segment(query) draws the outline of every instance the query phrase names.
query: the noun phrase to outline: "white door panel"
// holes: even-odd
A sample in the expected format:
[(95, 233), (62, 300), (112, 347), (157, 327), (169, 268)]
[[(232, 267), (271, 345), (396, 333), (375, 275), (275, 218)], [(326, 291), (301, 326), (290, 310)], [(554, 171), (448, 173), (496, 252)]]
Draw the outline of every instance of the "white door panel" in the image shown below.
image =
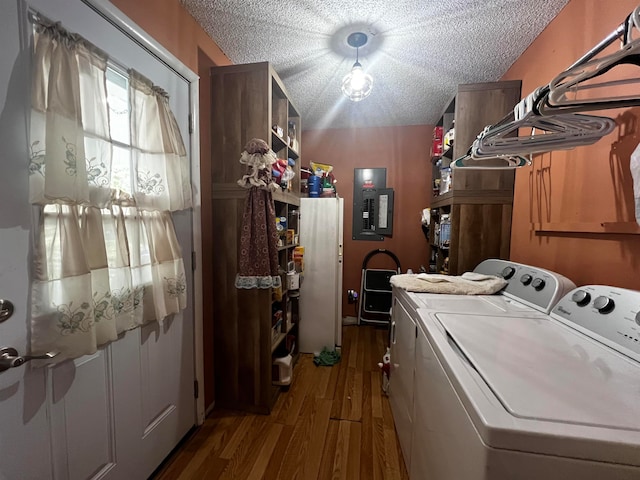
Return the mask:
[(111, 399), (113, 386), (109, 354), (111, 349), (101, 349), (93, 355), (85, 356), (73, 361), (68, 361), (50, 369), (50, 400), (52, 447), (56, 473), (55, 478), (84, 479), (91, 478), (99, 472), (108, 472), (114, 468), (116, 463), (115, 447), (116, 425)]
[[(27, 479), (143, 479), (151, 473), (195, 422), (193, 335), (193, 300), (189, 297), (187, 309), (160, 325), (154, 323), (122, 335), (118, 340), (100, 348), (96, 354), (50, 367), (38, 367), (30, 364), (0, 372), (0, 480)], [(0, 325), (0, 346), (13, 346), (21, 355), (28, 352), (30, 247), (32, 243), (31, 208), (28, 202), (27, 151), (27, 131), (29, 104), (29, 50), (19, 47), (32, 31), (25, 18), (28, 7), (53, 20), (59, 20), (65, 28), (78, 33), (110, 54), (121, 67), (133, 67), (169, 93), (171, 105), (188, 147), (189, 83), (79, 0), (29, 0), (28, 4), (13, 0), (2, 4), (0, 22), (0, 137), (0, 158), (3, 168), (0, 186), (0, 298), (11, 300), (15, 306), (14, 316)], [(174, 219), (178, 239), (182, 247), (186, 273), (191, 273), (192, 213), (176, 212)], [(193, 277), (187, 274), (188, 292), (193, 292)]]
[[(23, 367), (9, 370), (0, 374), (0, 451), (0, 480), (23, 479), (33, 480), (50, 478), (51, 468), (51, 455), (46, 403), (46, 388), (44, 371), (28, 372), (28, 368)], [(0, 337), (0, 341), (4, 342), (4, 337)], [(9, 461), (5, 459), (15, 459), (16, 461)], [(37, 456), (32, 454), (38, 452)]]

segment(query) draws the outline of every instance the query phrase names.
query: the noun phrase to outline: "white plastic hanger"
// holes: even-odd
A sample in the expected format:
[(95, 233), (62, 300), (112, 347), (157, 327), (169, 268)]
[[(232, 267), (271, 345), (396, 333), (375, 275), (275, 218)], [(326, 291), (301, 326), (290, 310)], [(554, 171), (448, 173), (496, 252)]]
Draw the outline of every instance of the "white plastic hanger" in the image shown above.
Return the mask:
[(640, 105), (640, 89), (632, 94), (598, 97), (586, 99), (570, 99), (569, 95), (576, 96), (579, 91), (631, 84), (640, 84), (640, 75), (629, 78), (606, 81), (584, 83), (590, 80), (605, 75), (620, 65), (634, 65), (640, 67), (640, 39), (632, 40), (634, 29), (640, 29), (640, 5), (627, 18), (623, 24), (615, 32), (619, 32), (622, 28), (622, 45), (619, 50), (603, 57), (577, 63), (555, 77), (548, 85), (549, 92), (546, 97), (539, 105), (539, 113), (546, 115), (557, 113), (565, 113), (616, 108)]
[(493, 160), (500, 160), (504, 162), (504, 165), (497, 166), (493, 165), (489, 166), (487, 163), (488, 158), (475, 158), (470, 154), (459, 158), (451, 163), (452, 167), (479, 170), (509, 170), (529, 165), (531, 164), (531, 160), (519, 155), (507, 155), (492, 157)]
[[(486, 127), (474, 142), (471, 149), (472, 155), (477, 158), (492, 157), (499, 155), (522, 155), (574, 148), (574, 147), (592, 144), (615, 129), (615, 122), (609, 118), (589, 115), (565, 114), (543, 117), (531, 111), (522, 118), (496, 127)], [(530, 129), (530, 134), (517, 135), (523, 129)]]
[[(636, 105), (640, 105), (640, 93), (578, 100), (569, 98), (569, 93), (575, 95), (578, 91), (629, 84), (640, 83), (640, 76), (620, 80), (593, 82), (588, 81), (605, 74), (618, 65), (629, 64), (640, 66), (640, 39), (632, 40), (635, 29), (640, 30), (640, 5), (614, 31), (562, 73), (557, 76), (547, 85), (538, 88), (519, 102), (511, 113), (496, 124), (485, 127), (474, 142), (467, 155), (453, 162), (454, 167), (469, 167), (474, 165), (473, 159), (480, 164), (483, 160), (499, 158), (504, 159), (506, 166), (496, 167), (488, 165), (483, 168), (515, 168), (531, 163), (522, 156), (557, 150), (563, 150), (594, 143), (615, 129), (615, 122), (607, 117), (576, 114), (582, 112)], [(622, 39), (622, 49), (600, 58), (594, 58), (618, 39)], [(530, 133), (520, 134), (521, 129), (528, 129)]]

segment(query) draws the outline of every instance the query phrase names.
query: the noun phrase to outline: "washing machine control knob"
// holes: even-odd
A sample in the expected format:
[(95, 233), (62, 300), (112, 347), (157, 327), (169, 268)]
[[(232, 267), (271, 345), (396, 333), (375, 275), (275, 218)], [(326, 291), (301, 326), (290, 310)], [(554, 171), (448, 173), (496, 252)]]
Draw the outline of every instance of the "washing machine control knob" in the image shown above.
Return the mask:
[(593, 303), (593, 307), (600, 313), (605, 314), (610, 313), (614, 309), (615, 305), (614, 300), (608, 297), (600, 296), (595, 299)]
[(575, 302), (578, 306), (585, 306), (589, 303), (591, 299), (591, 295), (587, 292), (584, 290), (578, 290), (572, 294), (571, 300)]
[(510, 279), (515, 273), (515, 268), (513, 267), (506, 267), (502, 270), (501, 274), (504, 279)]
[(537, 278), (533, 280), (532, 285), (536, 291), (540, 291), (541, 290), (545, 287), (546, 283), (544, 279), (540, 278)]
[(532, 282), (533, 277), (529, 274), (525, 274), (520, 277), (521, 284), (528, 285)]
[(640, 312), (638, 312), (635, 317), (635, 320), (636, 324), (640, 325)]

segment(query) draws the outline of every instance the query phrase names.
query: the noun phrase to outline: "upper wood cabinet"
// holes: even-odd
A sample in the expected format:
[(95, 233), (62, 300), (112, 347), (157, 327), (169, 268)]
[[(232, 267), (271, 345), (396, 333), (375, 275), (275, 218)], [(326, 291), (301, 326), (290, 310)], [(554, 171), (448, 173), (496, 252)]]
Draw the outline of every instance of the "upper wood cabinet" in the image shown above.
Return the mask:
[(485, 126), (495, 123), (507, 114), (520, 99), (521, 81), (497, 82), (459, 85), (457, 94), (447, 105), (437, 124), (442, 127), (442, 136), (454, 127), (453, 148), (443, 147), (443, 153), (432, 158), (433, 191), (430, 204), (431, 210), (429, 271), (436, 273), (446, 273), (457, 275), (473, 270), (478, 263), (487, 258), (509, 258), (514, 179), (515, 170), (480, 170), (460, 168), (452, 170), (450, 183), (447, 192), (440, 188), (441, 174), (454, 160), (465, 155), (475, 139)]
[[(236, 183), (245, 173), (246, 167), (238, 162), (246, 143), (254, 137), (266, 140), (279, 158), (293, 161), (295, 175), (289, 183), (288, 188), (275, 193), (276, 215), (286, 217), (290, 226), (295, 225), (300, 198), (300, 150), (301, 119), (297, 109), (289, 97), (283, 84), (271, 66), (265, 62), (261, 63), (217, 67), (211, 68), (212, 102), (211, 143), (212, 159), (212, 225), (215, 243), (209, 247), (213, 250), (213, 289), (205, 294), (213, 304), (213, 319), (204, 319), (214, 323), (214, 357), (216, 405), (265, 413), (270, 412), (280, 389), (272, 384), (272, 369), (273, 357), (279, 350), (280, 342), (287, 343), (287, 333), (296, 330), (286, 315), (297, 321), (297, 300), (287, 294), (281, 306), (285, 317), (274, 332), (274, 307), (272, 289), (236, 289), (235, 284), (240, 252), (240, 237), (244, 204), (247, 192)], [(292, 245), (284, 243), (279, 249), (279, 264), (284, 269), (293, 252)]]

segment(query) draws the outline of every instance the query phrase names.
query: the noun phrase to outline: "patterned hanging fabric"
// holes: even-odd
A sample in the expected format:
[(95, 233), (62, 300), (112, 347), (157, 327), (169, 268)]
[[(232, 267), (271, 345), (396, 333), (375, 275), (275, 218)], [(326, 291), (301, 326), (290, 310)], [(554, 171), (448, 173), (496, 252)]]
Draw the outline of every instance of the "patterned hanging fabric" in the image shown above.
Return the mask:
[(272, 193), (279, 188), (272, 180), (271, 173), (272, 166), (278, 158), (263, 139), (253, 139), (247, 143), (241, 156), (240, 163), (247, 165), (247, 173), (237, 182), (240, 186), (249, 189), (244, 208), (240, 241), (239, 264), (239, 271), (236, 277), (236, 287), (245, 289), (278, 287), (282, 285), (278, 270), (278, 253), (277, 244), (278, 236), (275, 220), (275, 210)]

